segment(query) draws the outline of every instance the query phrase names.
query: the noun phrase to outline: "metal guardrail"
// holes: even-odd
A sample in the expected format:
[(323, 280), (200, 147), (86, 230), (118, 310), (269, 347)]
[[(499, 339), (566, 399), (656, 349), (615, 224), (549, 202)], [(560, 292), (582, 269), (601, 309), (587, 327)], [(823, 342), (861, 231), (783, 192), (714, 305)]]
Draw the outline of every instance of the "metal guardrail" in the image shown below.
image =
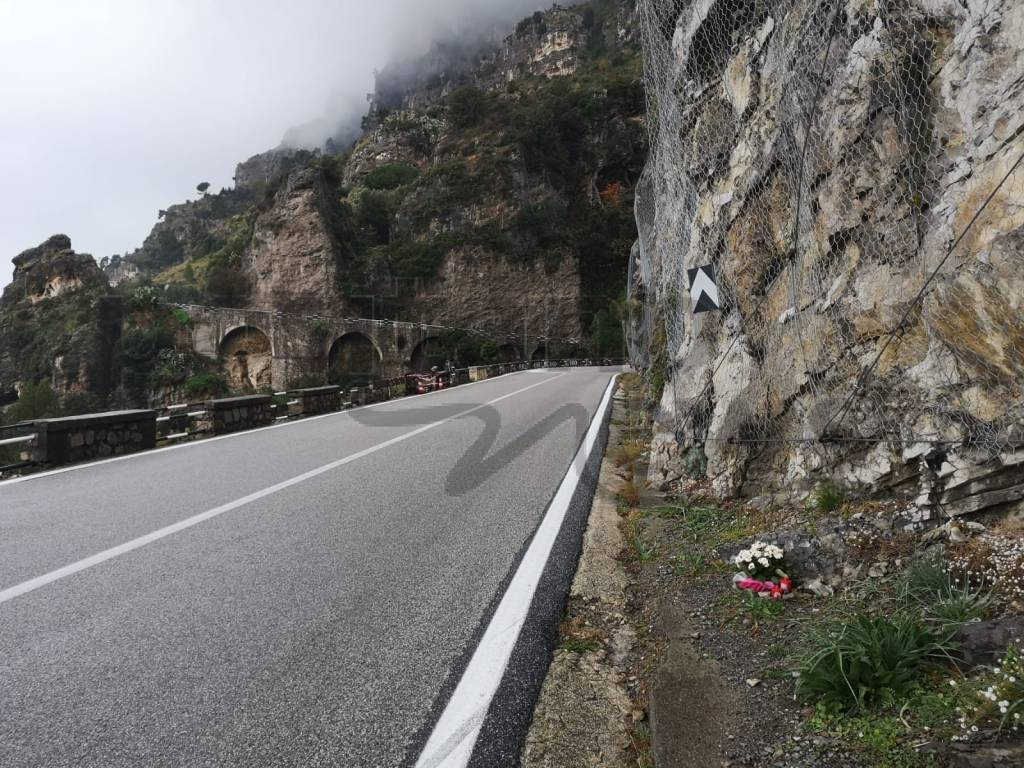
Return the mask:
[[(12, 463), (4, 464), (0, 458), (0, 477), (3, 477), (6, 473), (30, 467), (34, 462), (30, 459), (25, 459), (20, 457), (30, 453), (36, 442), (36, 436), (32, 422), (22, 422), (11, 425), (0, 426), (0, 451), (7, 449), (11, 450), (20, 449), (18, 460)], [(20, 432), (28, 434), (15, 434)]]
[(31, 443), (35, 441), (35, 435), (26, 435), (10, 438), (0, 439), (0, 448)]

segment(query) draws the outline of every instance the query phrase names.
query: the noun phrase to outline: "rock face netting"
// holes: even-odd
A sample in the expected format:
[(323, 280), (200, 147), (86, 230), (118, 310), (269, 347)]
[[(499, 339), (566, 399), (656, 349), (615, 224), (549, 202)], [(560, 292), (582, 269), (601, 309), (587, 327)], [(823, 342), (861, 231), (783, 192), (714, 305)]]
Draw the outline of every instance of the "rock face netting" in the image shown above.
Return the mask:
[[(940, 512), (955, 514), (1018, 502), (1024, 494), (1024, 210), (1024, 4), (1016, 0), (892, 0), (639, 0), (645, 51), (651, 157), (636, 202), (640, 235), (630, 268), (631, 344), (634, 359), (646, 364), (657, 387), (664, 380), (653, 460), (654, 479), (669, 479), (687, 465), (704, 464), (719, 494), (794, 496), (825, 480), (905, 497), (918, 520)], [(686, 270), (712, 264), (721, 296), (721, 311), (694, 315)]]

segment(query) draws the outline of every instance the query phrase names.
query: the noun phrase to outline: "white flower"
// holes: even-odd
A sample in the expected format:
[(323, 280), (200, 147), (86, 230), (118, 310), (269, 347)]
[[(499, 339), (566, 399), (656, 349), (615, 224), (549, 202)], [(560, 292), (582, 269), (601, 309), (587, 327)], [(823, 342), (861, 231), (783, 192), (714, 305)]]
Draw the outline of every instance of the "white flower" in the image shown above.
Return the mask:
[(764, 567), (768, 567), (770, 563), (769, 559), (764, 557), (760, 557), (759, 559), (758, 557), (758, 562)]

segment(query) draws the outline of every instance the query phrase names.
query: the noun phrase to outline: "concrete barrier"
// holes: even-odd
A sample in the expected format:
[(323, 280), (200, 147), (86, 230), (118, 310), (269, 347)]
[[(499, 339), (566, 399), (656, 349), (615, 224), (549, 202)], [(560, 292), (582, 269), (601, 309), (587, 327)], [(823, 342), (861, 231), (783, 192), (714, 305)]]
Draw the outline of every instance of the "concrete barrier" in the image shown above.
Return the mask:
[(37, 436), (31, 453), (33, 462), (48, 465), (58, 465), (131, 453), (154, 448), (156, 443), (157, 413), (153, 410), (128, 410), (34, 421), (33, 427)]
[(254, 395), (213, 400), (207, 401), (206, 408), (211, 430), (215, 435), (223, 434), (250, 429), (271, 424), (275, 421), (273, 399), (270, 395)]

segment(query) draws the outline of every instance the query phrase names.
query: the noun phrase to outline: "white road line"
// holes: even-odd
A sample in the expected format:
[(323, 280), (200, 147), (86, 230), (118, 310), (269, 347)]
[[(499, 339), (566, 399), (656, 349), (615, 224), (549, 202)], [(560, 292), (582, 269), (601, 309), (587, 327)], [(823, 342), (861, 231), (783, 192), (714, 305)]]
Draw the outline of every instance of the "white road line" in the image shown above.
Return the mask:
[[(470, 386), (487, 383), (508, 376), (513, 376), (524, 371), (515, 371), (509, 373), (460, 385), (447, 389), (401, 397), (362, 406), (358, 408), (318, 415), (238, 432), (206, 438), (200, 440), (148, 450), (30, 474), (0, 481), (0, 487), (36, 480), (51, 476), (77, 471), (110, 463), (134, 460), (164, 452), (208, 445), (220, 441), (245, 437), (272, 429), (280, 429), (335, 417), (348, 416), (354, 411), (379, 407), (464, 389)], [(197, 412), (189, 416), (206, 414), (204, 412)]]
[(416, 763), (416, 768), (465, 768), (470, 759), (488, 709), (502, 679), (554, 544), (561, 529), (571, 501), (598, 436), (617, 380), (617, 375), (610, 381), (582, 444), (548, 508), (542, 521), (463, 674)]
[(442, 425), (527, 391), (551, 382), (565, 375), (561, 373), (468, 409), (449, 417), (428, 424), (340, 459), (321, 466), (243, 497), (152, 532), (40, 576), (0, 591), (0, 604), (64, 578), (135, 550), (230, 511), (261, 499), (406, 440)]

